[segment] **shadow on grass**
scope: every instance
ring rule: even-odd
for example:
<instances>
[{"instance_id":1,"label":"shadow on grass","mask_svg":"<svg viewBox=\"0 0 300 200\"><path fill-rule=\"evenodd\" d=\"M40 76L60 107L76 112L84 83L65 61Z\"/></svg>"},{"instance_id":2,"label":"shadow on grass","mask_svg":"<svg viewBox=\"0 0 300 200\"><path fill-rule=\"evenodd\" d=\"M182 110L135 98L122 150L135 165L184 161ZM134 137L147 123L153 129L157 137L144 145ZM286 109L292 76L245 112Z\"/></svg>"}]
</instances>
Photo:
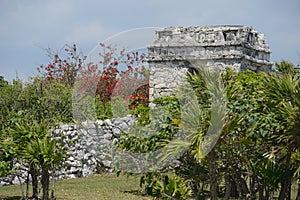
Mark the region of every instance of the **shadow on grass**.
<instances>
[{"instance_id":1,"label":"shadow on grass","mask_svg":"<svg viewBox=\"0 0 300 200\"><path fill-rule=\"evenodd\" d=\"M18 200L22 199L22 196L14 196L10 197L4 196L0 196L0 200Z\"/></svg>"},{"instance_id":2,"label":"shadow on grass","mask_svg":"<svg viewBox=\"0 0 300 200\"><path fill-rule=\"evenodd\" d=\"M131 194L137 196L149 196L143 192L142 192L138 190L131 190L129 191L123 191L123 193Z\"/></svg>"}]
</instances>

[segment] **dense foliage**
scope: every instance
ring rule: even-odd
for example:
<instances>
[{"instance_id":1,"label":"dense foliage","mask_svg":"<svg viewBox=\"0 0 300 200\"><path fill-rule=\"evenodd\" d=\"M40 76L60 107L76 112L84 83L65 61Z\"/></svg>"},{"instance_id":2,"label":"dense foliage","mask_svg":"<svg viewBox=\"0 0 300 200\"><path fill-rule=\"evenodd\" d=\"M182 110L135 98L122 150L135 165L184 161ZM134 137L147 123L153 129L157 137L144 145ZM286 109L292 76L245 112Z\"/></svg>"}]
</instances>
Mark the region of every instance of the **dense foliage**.
<instances>
[{"instance_id":1,"label":"dense foliage","mask_svg":"<svg viewBox=\"0 0 300 200\"><path fill-rule=\"evenodd\" d=\"M0 133L1 175L14 173L18 176L18 168L16 164L22 162L27 169L31 177L33 188L33 198L37 198L38 194L38 182L39 170L42 170L42 175L43 199L48 199L49 195L49 182L50 172L60 165L63 157L65 153L64 152L57 141L52 139L50 133L50 128L61 122L70 122L72 116L68 112L71 106L70 91L66 86L61 85L54 81L45 82L38 77L33 79L29 82L24 84L19 80L14 80L12 84L7 83L0 89L1 97L1 122ZM23 198L28 198L28 193L22 192ZM26 181L28 185L29 176Z\"/></svg>"},{"instance_id":2,"label":"dense foliage","mask_svg":"<svg viewBox=\"0 0 300 200\"><path fill-rule=\"evenodd\" d=\"M212 91L207 88L207 80L202 76L206 73L196 73L188 75L188 80L197 94L200 114L188 117L191 122L197 116L200 124L198 131L186 135L187 138L193 138L188 145L185 140L181 142L176 141L170 150L164 152L169 156L177 154L182 147L187 146L188 150L179 158L180 164L173 171L185 184L182 189L189 187L193 192L191 197L202 199L209 195L211 199L221 198L226 199L234 198L245 199L291 199L291 185L299 179L299 144L300 140L299 127L299 105L300 95L299 86L300 76L292 64L283 61L276 64L276 69L269 74L246 71L238 73L229 70L221 76L224 87L223 91L225 95L226 113L225 120L220 137L211 152L205 157L201 156L202 146L205 142L212 110L209 105L212 100ZM141 182L148 194L161 198L172 198L177 199L186 198L186 196L172 196L175 191L167 191L168 183L168 174L165 170L147 173L143 177ZM149 138L137 138L125 136L125 144L121 139L122 145L127 144L124 148L128 150L149 151ZM167 124L171 125L172 117L176 122L180 117L172 115ZM178 129L171 129L169 135L175 135ZM154 144L160 148L166 143L164 139L163 144ZM166 134L163 129L158 136ZM162 143L158 139L156 143ZM175 144L180 148L174 148Z\"/></svg>"},{"instance_id":3,"label":"dense foliage","mask_svg":"<svg viewBox=\"0 0 300 200\"><path fill-rule=\"evenodd\" d=\"M50 49L47 50L50 60L49 64L38 67L41 76L32 77L26 82L17 79L10 83L5 81L4 77L0 77L0 176L4 176L12 173L19 177L19 162L28 170L26 193L22 190L23 199L28 199L28 189L29 179L31 179L33 192L32 198L37 199L39 194L38 187L38 176L42 175L41 181L43 192L43 200L54 198L54 188L51 189L51 196L49 193L50 189L49 184L50 180L50 176L56 169L62 165L63 158L67 156L66 152L60 147L60 142L52 139L50 130L61 123L72 123L77 120L72 114L74 88L84 94L95 85L95 90L92 96L88 96L88 100L95 101L97 118L104 119L112 117L111 100L113 95L120 96L128 102L128 106L131 112L135 114L135 108L139 105L145 105L148 101L148 86L147 79L148 73L144 66L145 60L145 54L140 54L137 52L130 52L125 55L123 50L117 55L116 49L110 46L101 45L103 51L99 54L102 59L97 63L85 63L86 57L79 53L76 45L68 46L67 44L60 52L56 52ZM136 86L133 93L125 93L128 86ZM120 62L128 68L122 71L117 68ZM129 82L138 83L134 85L128 85ZM82 80L84 84L78 85Z\"/></svg>"},{"instance_id":4,"label":"dense foliage","mask_svg":"<svg viewBox=\"0 0 300 200\"><path fill-rule=\"evenodd\" d=\"M0 176L18 172L15 162L23 162L31 176L33 188L33 199L38 197L38 175L42 176L43 199L54 198L54 190L49 196L49 183L51 172L61 165L66 154L57 141L51 138L50 129L61 123L75 122L72 113L72 97L74 86L76 91L86 95L93 88L94 94L86 99L94 101L98 120L113 117L113 106L116 96L125 102L128 109L138 120L135 134L122 133L117 144L119 148L134 153L150 153L165 148L159 156L161 159L181 156L175 159L177 164L172 169L164 168L142 174L141 185L149 195L162 199L185 199L190 198L203 199L209 196L211 200L236 198L241 199L291 199L291 185L297 181L299 186L298 199L300 199L300 131L300 75L291 64L284 61L276 64L276 68L270 74L245 71L238 73L228 70L221 75L221 85L209 81L209 72L202 73L200 68L186 77L196 95L197 104L193 113L187 113L182 107L182 100L175 96L158 98L154 101L156 108L150 109L148 105L148 72L145 68L145 54L134 52L125 53L125 49L118 52L114 47L101 44L103 51L99 53L101 60L97 63L86 63L86 57L79 53L76 45L64 47L61 53L48 50L50 61L48 65L41 65L39 69L41 76L31 78L26 84L17 79L10 83L0 76ZM221 99L226 106L225 115L219 119L224 122L218 139L214 147L207 155L203 153L203 147L207 141L214 113L212 103L216 98L217 93L221 95ZM185 129L181 140L172 141L181 129ZM191 122L197 122L197 131L189 131ZM29 196L23 192L24 199ZM179 153L183 148L185 153Z\"/></svg>"}]
</instances>

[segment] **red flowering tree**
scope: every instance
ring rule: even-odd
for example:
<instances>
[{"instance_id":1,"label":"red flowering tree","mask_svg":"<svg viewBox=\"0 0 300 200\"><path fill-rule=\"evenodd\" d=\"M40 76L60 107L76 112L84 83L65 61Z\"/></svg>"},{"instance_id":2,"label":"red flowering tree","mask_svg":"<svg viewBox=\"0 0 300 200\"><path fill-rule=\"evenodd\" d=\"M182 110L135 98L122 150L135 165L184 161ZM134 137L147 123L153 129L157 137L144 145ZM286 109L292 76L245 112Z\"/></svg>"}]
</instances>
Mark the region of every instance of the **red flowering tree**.
<instances>
[{"instance_id":1,"label":"red flowering tree","mask_svg":"<svg viewBox=\"0 0 300 200\"><path fill-rule=\"evenodd\" d=\"M37 69L43 76L45 80L54 80L72 86L76 83L77 91L89 96L94 95L103 103L109 104L114 93L114 96L118 95L129 101L129 107L132 109L141 104L147 104L148 100L149 86L147 81L148 74L144 64L146 63L145 54L146 53L132 52L125 54L125 49L119 51L114 47L110 45L107 46L102 43L100 43L101 52L98 53L100 60L96 63L86 61L86 57L82 53L78 53L76 45L70 46L66 45L63 49L64 51L61 53L54 52L50 49L47 50L50 60L49 64L46 66L42 65ZM118 88L116 86L118 82Z\"/></svg>"},{"instance_id":2,"label":"red flowering tree","mask_svg":"<svg viewBox=\"0 0 300 200\"><path fill-rule=\"evenodd\" d=\"M86 57L81 54L83 53L78 53L77 48L75 44L71 46L70 45L66 45L58 52L56 52L49 48L47 50L48 55L50 59L50 62L46 65L40 65L37 69L40 74L47 80L53 80L53 79L64 84L71 86L73 86L78 72L82 67L85 59Z\"/></svg>"},{"instance_id":3,"label":"red flowering tree","mask_svg":"<svg viewBox=\"0 0 300 200\"><path fill-rule=\"evenodd\" d=\"M149 86L148 82L149 74L144 65L146 62L145 57L145 53L139 54L139 52L131 52L126 54L126 58L122 61L128 69L122 72L118 81L114 88L113 96L122 96L124 99L129 101L129 108L133 108L140 104L146 105L148 102L149 90Z\"/></svg>"}]
</instances>

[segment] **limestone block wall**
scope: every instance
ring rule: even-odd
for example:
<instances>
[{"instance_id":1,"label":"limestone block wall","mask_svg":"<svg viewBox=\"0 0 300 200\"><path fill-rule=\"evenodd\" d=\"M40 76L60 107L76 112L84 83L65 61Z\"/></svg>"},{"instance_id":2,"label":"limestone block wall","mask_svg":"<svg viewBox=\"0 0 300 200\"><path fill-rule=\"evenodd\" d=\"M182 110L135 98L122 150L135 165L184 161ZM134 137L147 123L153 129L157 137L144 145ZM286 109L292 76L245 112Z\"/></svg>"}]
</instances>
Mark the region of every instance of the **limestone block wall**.
<instances>
[{"instance_id":1,"label":"limestone block wall","mask_svg":"<svg viewBox=\"0 0 300 200\"><path fill-rule=\"evenodd\" d=\"M80 124L62 125L58 128L52 130L53 137L61 142L62 147L67 151L67 156L64 161L65 165L61 169L56 171L56 179L84 177L93 174L99 171L111 171L112 156L105 150L105 146L116 140L118 140L119 136L122 131L128 131L135 120L132 116L125 116L127 117L102 120L98 120L94 122L85 121ZM4 185L19 184L19 180L24 183L27 176L27 168L23 165L16 161L15 165L20 166L20 170L17 170L15 174L4 177L0 177L0 185ZM16 176L17 173L20 179Z\"/></svg>"},{"instance_id":2,"label":"limestone block wall","mask_svg":"<svg viewBox=\"0 0 300 200\"><path fill-rule=\"evenodd\" d=\"M266 72L270 71L272 64L270 61L270 50L266 42L263 34L256 31L251 27L245 26L207 26L203 27L200 26L196 27L171 27L162 29L156 31L153 43L148 48L148 59L150 71L150 101L160 96L169 95L177 85L181 84L185 73L198 65L204 64L211 68L217 67L222 70L228 67L237 71L248 69L258 72L262 71Z\"/></svg>"},{"instance_id":3,"label":"limestone block wall","mask_svg":"<svg viewBox=\"0 0 300 200\"><path fill-rule=\"evenodd\" d=\"M135 122L134 118L128 115L127 117L102 120L98 120L94 122L90 122L86 121L78 125L63 125L58 129L52 130L53 137L61 142L62 146L68 151L68 155L65 161L66 166L57 172L57 178L69 178L84 177L92 174L100 170L108 171L111 170L110 166L112 161L112 157L108 154L106 150L106 146L110 143L119 138L119 134L123 131L125 132L129 130L131 125Z\"/></svg>"},{"instance_id":4,"label":"limestone block wall","mask_svg":"<svg viewBox=\"0 0 300 200\"><path fill-rule=\"evenodd\" d=\"M182 82L183 82L185 76L184 76L187 72L189 68L186 66L190 65L184 61L178 61L176 62L167 62L163 64L164 63L156 63L154 67L153 64L151 67L149 79L150 88L149 91L150 96L150 101L151 101L156 98L166 95L171 95L173 92L174 88L175 88Z\"/></svg>"}]
</instances>

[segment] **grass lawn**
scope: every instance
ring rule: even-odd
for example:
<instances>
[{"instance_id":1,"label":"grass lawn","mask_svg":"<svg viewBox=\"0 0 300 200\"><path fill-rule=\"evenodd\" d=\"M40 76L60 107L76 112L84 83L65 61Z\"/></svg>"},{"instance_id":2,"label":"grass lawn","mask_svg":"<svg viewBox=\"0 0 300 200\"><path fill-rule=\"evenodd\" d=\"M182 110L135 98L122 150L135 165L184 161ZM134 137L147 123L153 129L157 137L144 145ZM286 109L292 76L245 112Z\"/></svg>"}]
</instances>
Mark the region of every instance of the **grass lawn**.
<instances>
[{"instance_id":1,"label":"grass lawn","mask_svg":"<svg viewBox=\"0 0 300 200\"><path fill-rule=\"evenodd\" d=\"M56 188L55 195L57 200L152 200L153 198L145 195L141 190L139 186L139 176L129 176L129 177L122 175L118 176L114 174L103 174L99 175L94 175L90 177L74 179L65 180L56 182ZM0 200L19 200L21 197L21 192L19 184L14 186L0 186ZM295 199L297 194L297 185L293 183L292 190L292 199ZM31 187L28 194L31 196ZM41 196L42 194L38 195Z\"/></svg>"},{"instance_id":2,"label":"grass lawn","mask_svg":"<svg viewBox=\"0 0 300 200\"><path fill-rule=\"evenodd\" d=\"M147 200L145 199L151 200L152 198L143 194L139 185L139 177L131 176L129 177L121 175L118 177L114 174L103 174L99 175L95 175L90 177L84 178L72 179L61 181L56 181L56 192L55 192L57 200ZM21 196L20 186L0 186L0 200L19 200ZM31 196L31 188L29 194Z\"/></svg>"}]
</instances>

